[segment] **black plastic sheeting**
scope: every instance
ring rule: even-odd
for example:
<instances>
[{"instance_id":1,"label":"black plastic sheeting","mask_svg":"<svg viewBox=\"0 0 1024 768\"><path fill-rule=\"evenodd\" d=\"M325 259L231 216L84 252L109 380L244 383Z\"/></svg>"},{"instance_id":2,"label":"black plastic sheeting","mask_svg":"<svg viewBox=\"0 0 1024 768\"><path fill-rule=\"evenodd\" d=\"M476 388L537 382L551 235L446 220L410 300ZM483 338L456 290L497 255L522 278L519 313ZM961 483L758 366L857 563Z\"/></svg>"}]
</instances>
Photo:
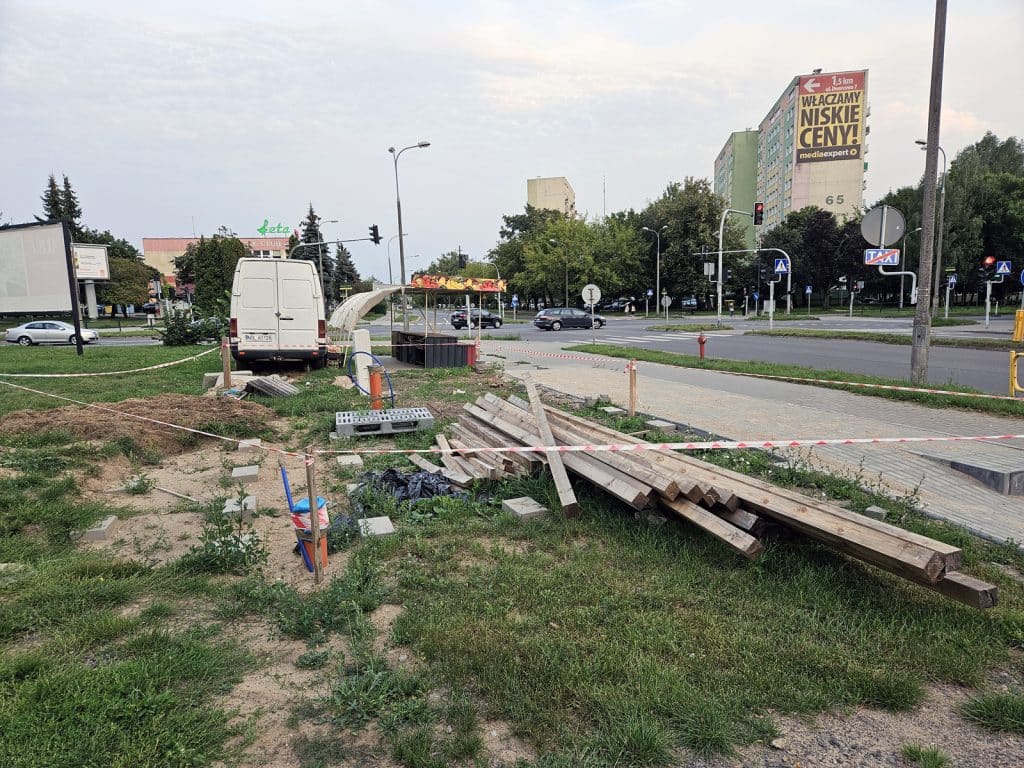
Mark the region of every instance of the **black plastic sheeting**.
<instances>
[{"instance_id":1,"label":"black plastic sheeting","mask_svg":"<svg viewBox=\"0 0 1024 768\"><path fill-rule=\"evenodd\" d=\"M393 467L382 472L369 472L361 478L361 486L380 489L392 493L398 501L419 501L437 496L449 496L461 498L469 498L469 494L448 482L441 474L424 471L405 473ZM358 491L353 495L355 501L359 496Z\"/></svg>"}]
</instances>

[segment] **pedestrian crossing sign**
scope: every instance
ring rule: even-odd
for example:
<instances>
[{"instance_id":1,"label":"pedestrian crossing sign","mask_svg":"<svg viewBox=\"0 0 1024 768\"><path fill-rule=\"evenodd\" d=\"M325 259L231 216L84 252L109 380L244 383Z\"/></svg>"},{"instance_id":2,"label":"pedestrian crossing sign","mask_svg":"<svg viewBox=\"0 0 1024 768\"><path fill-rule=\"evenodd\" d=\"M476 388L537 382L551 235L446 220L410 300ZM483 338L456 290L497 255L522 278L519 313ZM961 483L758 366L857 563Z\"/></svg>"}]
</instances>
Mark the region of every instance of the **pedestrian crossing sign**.
<instances>
[{"instance_id":1,"label":"pedestrian crossing sign","mask_svg":"<svg viewBox=\"0 0 1024 768\"><path fill-rule=\"evenodd\" d=\"M774 272L778 274L785 274L789 272L789 268L787 259L782 258L776 258L775 261Z\"/></svg>"},{"instance_id":2,"label":"pedestrian crossing sign","mask_svg":"<svg viewBox=\"0 0 1024 768\"><path fill-rule=\"evenodd\" d=\"M1011 261L998 261L996 267L996 275L1009 275L1011 272Z\"/></svg>"}]
</instances>

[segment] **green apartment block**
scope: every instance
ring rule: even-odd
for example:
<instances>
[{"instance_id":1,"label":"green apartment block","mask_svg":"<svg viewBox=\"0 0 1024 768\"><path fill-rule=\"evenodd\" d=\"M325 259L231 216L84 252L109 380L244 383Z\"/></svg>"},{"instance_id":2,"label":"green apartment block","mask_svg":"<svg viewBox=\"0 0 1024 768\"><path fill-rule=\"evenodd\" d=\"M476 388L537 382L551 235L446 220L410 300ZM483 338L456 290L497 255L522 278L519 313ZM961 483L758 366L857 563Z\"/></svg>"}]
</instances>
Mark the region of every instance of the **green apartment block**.
<instances>
[{"instance_id":1,"label":"green apartment block","mask_svg":"<svg viewBox=\"0 0 1024 768\"><path fill-rule=\"evenodd\" d=\"M758 131L753 130L732 133L715 161L714 168L714 192L725 199L729 208L749 212L753 210L757 184L758 150ZM743 225L746 248L754 248L754 229L751 218L745 217L736 217L731 220Z\"/></svg>"}]
</instances>

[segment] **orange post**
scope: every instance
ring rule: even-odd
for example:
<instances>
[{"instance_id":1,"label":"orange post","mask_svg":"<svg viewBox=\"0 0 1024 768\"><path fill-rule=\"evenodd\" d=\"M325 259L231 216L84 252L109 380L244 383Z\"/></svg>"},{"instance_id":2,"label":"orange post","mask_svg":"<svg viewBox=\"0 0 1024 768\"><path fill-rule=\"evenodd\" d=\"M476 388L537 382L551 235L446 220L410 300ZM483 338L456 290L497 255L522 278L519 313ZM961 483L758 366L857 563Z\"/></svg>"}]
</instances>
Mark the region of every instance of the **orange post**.
<instances>
[{"instance_id":1,"label":"orange post","mask_svg":"<svg viewBox=\"0 0 1024 768\"><path fill-rule=\"evenodd\" d=\"M380 366L369 366L369 373L370 410L383 410L383 398L382 394L383 382L383 368Z\"/></svg>"},{"instance_id":2,"label":"orange post","mask_svg":"<svg viewBox=\"0 0 1024 768\"><path fill-rule=\"evenodd\" d=\"M707 340L702 331L697 339L699 347L699 359L704 361L705 353L705 345Z\"/></svg>"}]
</instances>

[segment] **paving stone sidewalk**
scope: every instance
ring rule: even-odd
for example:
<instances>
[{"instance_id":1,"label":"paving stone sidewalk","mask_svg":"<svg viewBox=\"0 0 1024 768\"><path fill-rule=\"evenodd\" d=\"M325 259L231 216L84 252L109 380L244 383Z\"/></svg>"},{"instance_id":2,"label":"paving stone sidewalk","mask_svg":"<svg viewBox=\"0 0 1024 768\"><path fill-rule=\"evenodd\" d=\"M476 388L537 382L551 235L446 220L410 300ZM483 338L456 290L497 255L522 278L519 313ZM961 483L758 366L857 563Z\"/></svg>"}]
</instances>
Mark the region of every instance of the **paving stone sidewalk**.
<instances>
[{"instance_id":1,"label":"paving stone sidewalk","mask_svg":"<svg viewBox=\"0 0 1024 768\"><path fill-rule=\"evenodd\" d=\"M941 409L805 385L733 376L728 374L640 362L638 366L640 411L728 438L745 440L1018 434L1024 432L1024 419ZM1024 542L1024 496L1005 496L943 463L939 459L968 460L976 464L1024 469L1024 440L926 444L916 443L817 447L809 452L810 463L833 473L862 477L868 482L882 483L891 495L917 494L924 513L964 526L984 538L1000 542ZM629 398L624 359L590 356L589 360L572 359L574 354L562 352L560 343L539 342L521 343L483 342L484 359L501 360L507 373L518 378L528 372L537 383L575 396L609 395L614 404L624 405ZM809 449L796 449L806 457Z\"/></svg>"}]
</instances>

